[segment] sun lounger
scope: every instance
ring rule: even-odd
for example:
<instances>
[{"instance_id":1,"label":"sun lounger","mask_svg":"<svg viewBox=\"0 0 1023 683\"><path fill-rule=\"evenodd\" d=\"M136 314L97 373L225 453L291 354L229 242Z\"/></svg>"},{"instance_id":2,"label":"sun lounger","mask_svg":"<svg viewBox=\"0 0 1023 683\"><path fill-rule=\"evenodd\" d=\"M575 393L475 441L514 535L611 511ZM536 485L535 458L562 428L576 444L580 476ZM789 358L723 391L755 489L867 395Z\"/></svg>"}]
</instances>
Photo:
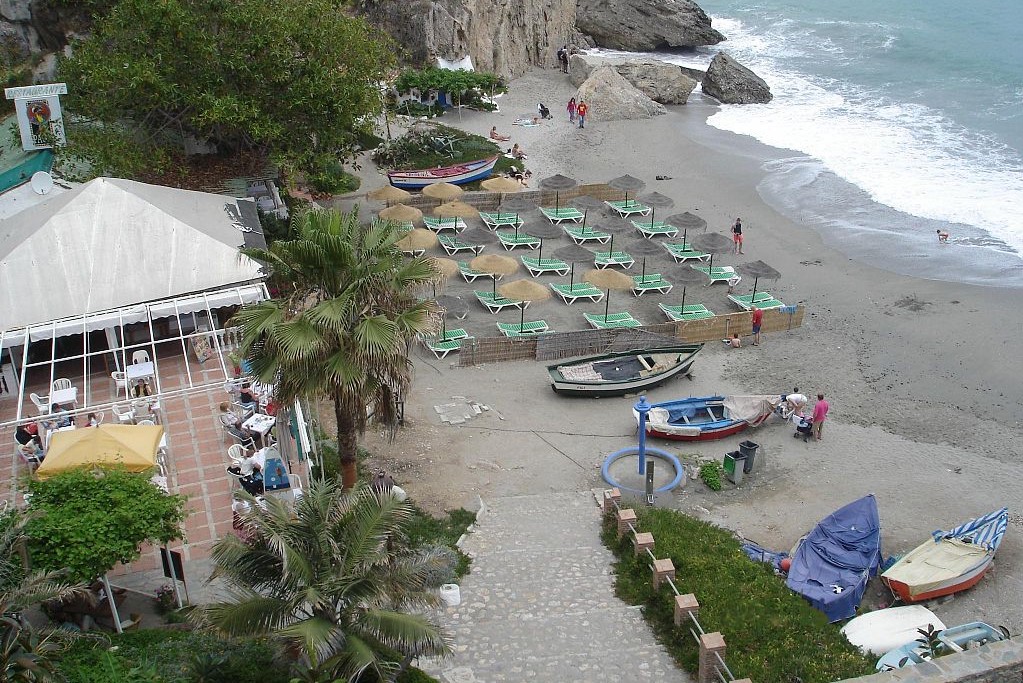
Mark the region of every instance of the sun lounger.
<instances>
[{"instance_id":1,"label":"sun lounger","mask_svg":"<svg viewBox=\"0 0 1023 683\"><path fill-rule=\"evenodd\" d=\"M683 262L687 260L694 259L702 261L706 261L710 258L710 254L694 250L688 244L682 243L664 243L663 245L672 256L676 262Z\"/></svg>"},{"instance_id":2,"label":"sun lounger","mask_svg":"<svg viewBox=\"0 0 1023 683\"><path fill-rule=\"evenodd\" d=\"M639 232L648 239L659 236L669 237L674 237L678 234L678 229L671 225L660 222L652 222L637 221L633 220L632 223Z\"/></svg>"},{"instance_id":3,"label":"sun lounger","mask_svg":"<svg viewBox=\"0 0 1023 683\"><path fill-rule=\"evenodd\" d=\"M606 201L605 204L618 213L621 217L626 218L634 214L647 215L651 213L651 208L641 204L632 199L627 201Z\"/></svg>"},{"instance_id":4,"label":"sun lounger","mask_svg":"<svg viewBox=\"0 0 1023 683\"><path fill-rule=\"evenodd\" d=\"M398 233L405 233L414 229L414 224L410 221L398 221L376 218L374 221L374 228L377 223L384 223L389 222L397 224Z\"/></svg>"},{"instance_id":5,"label":"sun lounger","mask_svg":"<svg viewBox=\"0 0 1023 683\"><path fill-rule=\"evenodd\" d=\"M560 223L564 221L570 221L578 223L582 221L584 217L583 212L571 207L557 208L559 209L539 207L540 212L553 223Z\"/></svg>"},{"instance_id":6,"label":"sun lounger","mask_svg":"<svg viewBox=\"0 0 1023 683\"><path fill-rule=\"evenodd\" d=\"M666 294L670 292L673 286L671 283L664 279L660 273L648 273L645 275L639 275L633 276L634 285L632 290L636 296L641 296L645 293L651 291L656 291L662 294Z\"/></svg>"},{"instance_id":7,"label":"sun lounger","mask_svg":"<svg viewBox=\"0 0 1023 683\"><path fill-rule=\"evenodd\" d=\"M538 247L540 243L539 239L520 231L517 235L513 232L499 230L495 233L503 246L509 251L517 247L525 247L528 249L534 249Z\"/></svg>"},{"instance_id":8,"label":"sun lounger","mask_svg":"<svg viewBox=\"0 0 1023 683\"><path fill-rule=\"evenodd\" d=\"M590 283L582 282L584 283L575 283L571 285L555 283L550 284L553 291L560 296L567 305L570 305L578 299L588 299L595 304L604 298L604 291L599 289Z\"/></svg>"},{"instance_id":9,"label":"sun lounger","mask_svg":"<svg viewBox=\"0 0 1023 683\"><path fill-rule=\"evenodd\" d=\"M665 314L669 320L677 322L711 318L715 315L702 304L694 304L682 306L674 305L669 305L660 303L659 307Z\"/></svg>"},{"instance_id":10,"label":"sun lounger","mask_svg":"<svg viewBox=\"0 0 1023 683\"><path fill-rule=\"evenodd\" d=\"M484 223L492 230L502 227L521 227L524 222L518 213L490 213L481 211L479 214Z\"/></svg>"},{"instance_id":11,"label":"sun lounger","mask_svg":"<svg viewBox=\"0 0 1023 683\"><path fill-rule=\"evenodd\" d=\"M468 262L462 261L458 262L459 271L466 282L472 282L479 278L490 278L500 280L502 276L494 276L493 274L473 269L470 267Z\"/></svg>"},{"instance_id":12,"label":"sun lounger","mask_svg":"<svg viewBox=\"0 0 1023 683\"><path fill-rule=\"evenodd\" d=\"M611 238L610 234L591 227L582 228L577 226L563 226L563 229L576 244L583 244L588 241L596 241L602 244L607 243Z\"/></svg>"},{"instance_id":13,"label":"sun lounger","mask_svg":"<svg viewBox=\"0 0 1023 683\"><path fill-rule=\"evenodd\" d=\"M736 273L733 267L729 266L719 267L714 267L712 273L710 268L706 266L690 266L693 268L708 275L710 285L719 282L724 282L728 283L729 287L733 287L741 280L741 276Z\"/></svg>"},{"instance_id":14,"label":"sun lounger","mask_svg":"<svg viewBox=\"0 0 1023 683\"><path fill-rule=\"evenodd\" d=\"M728 295L728 299L744 310L748 311L753 309L768 310L782 307L786 304L776 299L770 293L766 292L756 292L755 300L749 295Z\"/></svg>"},{"instance_id":15,"label":"sun lounger","mask_svg":"<svg viewBox=\"0 0 1023 683\"><path fill-rule=\"evenodd\" d=\"M606 317L602 314L597 314L585 313L584 316L590 326L596 329L611 329L639 327L643 324L636 320L629 312L623 312L619 313L610 313Z\"/></svg>"},{"instance_id":16,"label":"sun lounger","mask_svg":"<svg viewBox=\"0 0 1023 683\"><path fill-rule=\"evenodd\" d=\"M447 338L442 340L438 338L423 338L422 343L439 359L444 359L449 353L459 351L462 344L467 340L473 339L466 335L455 338Z\"/></svg>"},{"instance_id":17,"label":"sun lounger","mask_svg":"<svg viewBox=\"0 0 1023 683\"><path fill-rule=\"evenodd\" d=\"M509 337L536 336L535 335L550 332L548 325L543 319L538 321L527 321L522 324L520 329L520 323L508 323L498 322L497 327L504 336Z\"/></svg>"},{"instance_id":18,"label":"sun lounger","mask_svg":"<svg viewBox=\"0 0 1023 683\"><path fill-rule=\"evenodd\" d=\"M452 230L457 232L465 229L467 226L464 220L460 217L444 218L439 218L424 216L423 219L425 227L436 232L440 232L444 230Z\"/></svg>"},{"instance_id":19,"label":"sun lounger","mask_svg":"<svg viewBox=\"0 0 1023 683\"><path fill-rule=\"evenodd\" d=\"M476 290L474 293L479 302L483 305L494 315L506 307L523 308L528 307L530 301L524 301L509 299L500 295L495 295L493 292L484 290Z\"/></svg>"},{"instance_id":20,"label":"sun lounger","mask_svg":"<svg viewBox=\"0 0 1023 683\"><path fill-rule=\"evenodd\" d=\"M533 277L537 277L544 274L553 273L564 276L570 272L571 268L567 263L559 259L541 259L523 256L521 260L523 264Z\"/></svg>"},{"instance_id":21,"label":"sun lounger","mask_svg":"<svg viewBox=\"0 0 1023 683\"><path fill-rule=\"evenodd\" d=\"M449 255L453 255L461 251L470 251L477 255L484 249L484 245L475 245L464 241L453 235L438 235L438 240L440 244Z\"/></svg>"},{"instance_id":22,"label":"sun lounger","mask_svg":"<svg viewBox=\"0 0 1023 683\"><path fill-rule=\"evenodd\" d=\"M628 269L635 263L633 257L625 252L616 251L614 252L595 252L595 266L602 269L612 266L618 266Z\"/></svg>"},{"instance_id":23,"label":"sun lounger","mask_svg":"<svg viewBox=\"0 0 1023 683\"><path fill-rule=\"evenodd\" d=\"M424 256L427 250L423 249L412 249L400 248L401 253L414 258Z\"/></svg>"}]
</instances>

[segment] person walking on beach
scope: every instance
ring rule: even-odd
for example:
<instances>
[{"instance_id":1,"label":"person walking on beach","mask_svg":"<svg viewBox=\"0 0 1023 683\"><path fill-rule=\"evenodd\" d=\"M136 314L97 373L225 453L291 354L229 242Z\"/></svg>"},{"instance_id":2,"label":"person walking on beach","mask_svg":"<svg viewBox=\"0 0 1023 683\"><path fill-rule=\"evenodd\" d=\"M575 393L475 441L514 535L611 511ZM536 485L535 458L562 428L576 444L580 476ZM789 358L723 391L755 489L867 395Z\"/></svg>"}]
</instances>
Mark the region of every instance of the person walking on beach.
<instances>
[{"instance_id":1,"label":"person walking on beach","mask_svg":"<svg viewBox=\"0 0 1023 683\"><path fill-rule=\"evenodd\" d=\"M758 308L754 308L751 315L752 329L752 333L754 338L753 345L758 346L760 342L760 334L763 316L763 310Z\"/></svg>"},{"instance_id":2,"label":"person walking on beach","mask_svg":"<svg viewBox=\"0 0 1023 683\"><path fill-rule=\"evenodd\" d=\"M577 107L577 113L579 124L580 129L584 128L585 118L588 111L588 105L582 100L580 100Z\"/></svg>"},{"instance_id":3,"label":"person walking on beach","mask_svg":"<svg viewBox=\"0 0 1023 683\"><path fill-rule=\"evenodd\" d=\"M813 410L813 432L817 441L822 440L822 432L825 420L830 408L829 404L825 399L823 393L818 393L816 403Z\"/></svg>"},{"instance_id":4,"label":"person walking on beach","mask_svg":"<svg viewBox=\"0 0 1023 683\"><path fill-rule=\"evenodd\" d=\"M577 110L577 105L574 97L569 100L567 107L568 115L569 113L570 123L575 123Z\"/></svg>"},{"instance_id":5,"label":"person walking on beach","mask_svg":"<svg viewBox=\"0 0 1023 683\"><path fill-rule=\"evenodd\" d=\"M741 218L737 217L732 227L733 239L735 246L734 254L743 254L742 246L743 242L742 227Z\"/></svg>"}]
</instances>

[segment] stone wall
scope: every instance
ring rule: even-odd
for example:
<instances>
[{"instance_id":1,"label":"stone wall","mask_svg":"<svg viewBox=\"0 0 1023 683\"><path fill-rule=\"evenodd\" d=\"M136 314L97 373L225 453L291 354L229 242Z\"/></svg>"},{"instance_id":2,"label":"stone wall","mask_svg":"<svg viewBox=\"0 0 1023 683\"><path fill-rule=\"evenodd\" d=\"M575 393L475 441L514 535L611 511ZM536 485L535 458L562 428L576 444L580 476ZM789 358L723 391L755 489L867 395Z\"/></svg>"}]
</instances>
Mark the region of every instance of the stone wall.
<instances>
[{"instance_id":1,"label":"stone wall","mask_svg":"<svg viewBox=\"0 0 1023 683\"><path fill-rule=\"evenodd\" d=\"M899 670L851 679L845 682L866 683L1019 683L1023 678L1023 636L1008 640L989 644L982 647L938 658L932 661Z\"/></svg>"}]
</instances>

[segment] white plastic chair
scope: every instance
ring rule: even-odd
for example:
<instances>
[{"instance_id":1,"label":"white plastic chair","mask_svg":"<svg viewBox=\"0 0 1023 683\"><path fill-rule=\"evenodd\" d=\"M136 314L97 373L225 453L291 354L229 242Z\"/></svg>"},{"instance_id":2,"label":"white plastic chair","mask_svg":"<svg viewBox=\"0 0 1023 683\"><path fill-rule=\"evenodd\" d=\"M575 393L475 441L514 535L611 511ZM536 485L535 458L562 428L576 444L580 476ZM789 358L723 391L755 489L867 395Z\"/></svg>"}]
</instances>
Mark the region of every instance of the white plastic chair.
<instances>
[{"instance_id":1,"label":"white plastic chair","mask_svg":"<svg viewBox=\"0 0 1023 683\"><path fill-rule=\"evenodd\" d=\"M246 449L240 444L234 444L229 447L227 453L229 458L235 463L240 465L246 456Z\"/></svg>"},{"instance_id":2,"label":"white plastic chair","mask_svg":"<svg viewBox=\"0 0 1023 683\"><path fill-rule=\"evenodd\" d=\"M57 391L72 388L72 383L70 379L64 378L58 378L52 381L51 391Z\"/></svg>"},{"instance_id":3,"label":"white plastic chair","mask_svg":"<svg viewBox=\"0 0 1023 683\"><path fill-rule=\"evenodd\" d=\"M23 461L30 466L33 470L39 466L42 462L39 456L39 451L27 444L23 445L18 444L17 447L18 453Z\"/></svg>"},{"instance_id":4,"label":"white plastic chair","mask_svg":"<svg viewBox=\"0 0 1023 683\"><path fill-rule=\"evenodd\" d=\"M125 393L125 397L127 397L128 391L128 385L126 375L126 373L122 371L115 371L111 373L111 377L115 384L115 397L120 395L122 391Z\"/></svg>"},{"instance_id":5,"label":"white plastic chair","mask_svg":"<svg viewBox=\"0 0 1023 683\"><path fill-rule=\"evenodd\" d=\"M156 424L154 420L148 419L144 419L136 422L136 425L143 426L155 426Z\"/></svg>"},{"instance_id":6,"label":"white plastic chair","mask_svg":"<svg viewBox=\"0 0 1023 683\"><path fill-rule=\"evenodd\" d=\"M136 350L132 355L132 364L136 364L145 363L151 362L150 356L146 350Z\"/></svg>"},{"instance_id":7,"label":"white plastic chair","mask_svg":"<svg viewBox=\"0 0 1023 683\"><path fill-rule=\"evenodd\" d=\"M34 392L29 394L31 400L38 410L40 415L45 415L50 413L50 406L48 402L48 397L41 397Z\"/></svg>"},{"instance_id":8,"label":"white plastic chair","mask_svg":"<svg viewBox=\"0 0 1023 683\"><path fill-rule=\"evenodd\" d=\"M131 424L134 420L134 410L127 409L120 405L115 403L111 408L114 415L118 418L118 422L122 424Z\"/></svg>"}]
</instances>

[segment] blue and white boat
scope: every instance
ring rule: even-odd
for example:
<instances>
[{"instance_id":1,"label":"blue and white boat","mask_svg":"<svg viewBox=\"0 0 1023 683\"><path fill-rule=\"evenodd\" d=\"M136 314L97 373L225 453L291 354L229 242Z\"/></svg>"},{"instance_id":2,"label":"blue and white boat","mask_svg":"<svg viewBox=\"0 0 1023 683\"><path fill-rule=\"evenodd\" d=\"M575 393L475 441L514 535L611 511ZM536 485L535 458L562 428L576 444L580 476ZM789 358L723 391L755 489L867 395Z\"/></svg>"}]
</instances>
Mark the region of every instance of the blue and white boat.
<instances>
[{"instance_id":1,"label":"blue and white boat","mask_svg":"<svg viewBox=\"0 0 1023 683\"><path fill-rule=\"evenodd\" d=\"M459 185L485 179L490 176L499 157L495 155L487 158L455 165L430 169L403 171L392 171L387 173L390 184L395 187L408 190L421 189L430 185L444 182Z\"/></svg>"}]
</instances>

